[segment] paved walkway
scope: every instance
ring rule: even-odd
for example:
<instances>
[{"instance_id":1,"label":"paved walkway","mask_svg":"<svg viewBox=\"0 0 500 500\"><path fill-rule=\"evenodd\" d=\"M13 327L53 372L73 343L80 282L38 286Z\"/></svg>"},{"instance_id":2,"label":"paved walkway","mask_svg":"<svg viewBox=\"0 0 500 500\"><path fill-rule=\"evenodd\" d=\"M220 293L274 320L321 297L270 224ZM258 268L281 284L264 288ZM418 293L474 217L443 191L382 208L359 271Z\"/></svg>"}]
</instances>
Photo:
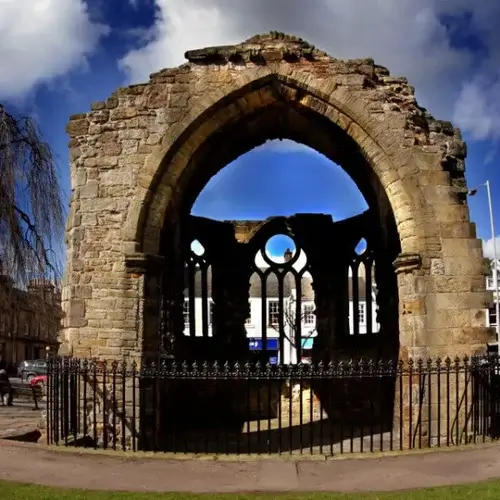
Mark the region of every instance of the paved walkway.
<instances>
[{"instance_id":1,"label":"paved walkway","mask_svg":"<svg viewBox=\"0 0 500 500\"><path fill-rule=\"evenodd\" d=\"M30 432L38 428L41 420L41 410L34 410L34 404L30 401L22 401L16 400L13 407L3 406L0 405L0 439L6 437L18 435Z\"/></svg>"},{"instance_id":2,"label":"paved walkway","mask_svg":"<svg viewBox=\"0 0 500 500\"><path fill-rule=\"evenodd\" d=\"M305 491L385 491L475 482L500 477L500 445L490 445L470 450L379 458L314 461L305 460L296 462L271 460L244 461L180 460L137 458L122 458L84 453L51 451L37 445L21 445L6 441L0 441L0 479L34 483L41 485L105 490L200 492Z\"/></svg>"}]
</instances>

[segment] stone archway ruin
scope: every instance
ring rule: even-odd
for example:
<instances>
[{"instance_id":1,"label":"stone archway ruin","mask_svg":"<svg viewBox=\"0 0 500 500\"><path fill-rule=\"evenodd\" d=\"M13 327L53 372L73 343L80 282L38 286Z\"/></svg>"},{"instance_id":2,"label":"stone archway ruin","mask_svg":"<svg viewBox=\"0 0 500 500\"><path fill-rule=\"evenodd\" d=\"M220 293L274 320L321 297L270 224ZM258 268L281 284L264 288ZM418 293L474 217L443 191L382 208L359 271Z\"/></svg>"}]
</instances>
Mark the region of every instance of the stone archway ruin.
<instances>
[{"instance_id":1,"label":"stone archway ruin","mask_svg":"<svg viewBox=\"0 0 500 500\"><path fill-rule=\"evenodd\" d=\"M387 243L397 235L401 251L394 260L398 283L400 357L456 356L481 351L490 337L483 312L485 300L481 242L476 238L474 225L469 220L464 175L465 145L458 131L450 123L436 120L416 103L413 89L404 78L396 78L369 59L342 61L333 58L298 38L278 33L256 36L239 45L187 51L187 64L153 74L149 82L117 90L106 101L94 103L90 112L73 116L67 128L70 139L72 198L67 227L67 267L62 300L66 315L62 337L63 353L103 359L142 358L155 354L162 273L170 272L161 250L162 235L170 222L181 220L206 182L230 161L268 139L285 137L310 145L344 167L375 211ZM180 235L174 230L167 235L175 245Z\"/></svg>"}]
</instances>

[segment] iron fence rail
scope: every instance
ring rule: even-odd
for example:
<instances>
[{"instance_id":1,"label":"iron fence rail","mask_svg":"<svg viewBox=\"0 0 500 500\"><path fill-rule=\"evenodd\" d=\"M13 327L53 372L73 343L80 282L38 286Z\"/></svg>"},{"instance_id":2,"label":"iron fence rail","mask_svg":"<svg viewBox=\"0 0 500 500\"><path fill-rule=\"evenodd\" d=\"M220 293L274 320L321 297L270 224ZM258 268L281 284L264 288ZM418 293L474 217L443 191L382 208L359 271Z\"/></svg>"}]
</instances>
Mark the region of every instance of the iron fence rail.
<instances>
[{"instance_id":1,"label":"iron fence rail","mask_svg":"<svg viewBox=\"0 0 500 500\"><path fill-rule=\"evenodd\" d=\"M145 450L174 453L239 454L291 454L332 455L345 453L391 451L482 442L496 438L500 421L499 358L495 356L404 362L355 360L303 365L264 365L259 362L195 363L166 361L138 367L136 363L114 362L109 363L82 359L60 359L49 363L47 390L47 440L49 444L138 451Z\"/></svg>"}]
</instances>

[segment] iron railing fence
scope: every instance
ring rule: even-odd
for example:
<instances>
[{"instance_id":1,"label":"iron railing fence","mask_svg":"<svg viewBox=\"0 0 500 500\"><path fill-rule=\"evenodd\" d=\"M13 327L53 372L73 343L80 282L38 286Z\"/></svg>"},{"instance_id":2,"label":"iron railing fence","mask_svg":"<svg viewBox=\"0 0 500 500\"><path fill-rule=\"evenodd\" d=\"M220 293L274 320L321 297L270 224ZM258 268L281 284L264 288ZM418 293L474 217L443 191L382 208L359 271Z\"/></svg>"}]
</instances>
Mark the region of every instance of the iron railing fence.
<instances>
[{"instance_id":1,"label":"iron railing fence","mask_svg":"<svg viewBox=\"0 0 500 500\"><path fill-rule=\"evenodd\" d=\"M345 362L271 366L258 363L178 363L170 361L139 367L134 363L116 362L108 363L82 359L60 359L49 363L47 389L47 439L49 444L126 450L205 454L295 454L332 455L346 453L391 451L482 442L496 438L500 420L499 357L486 356L470 358L398 362L360 360Z\"/></svg>"}]
</instances>

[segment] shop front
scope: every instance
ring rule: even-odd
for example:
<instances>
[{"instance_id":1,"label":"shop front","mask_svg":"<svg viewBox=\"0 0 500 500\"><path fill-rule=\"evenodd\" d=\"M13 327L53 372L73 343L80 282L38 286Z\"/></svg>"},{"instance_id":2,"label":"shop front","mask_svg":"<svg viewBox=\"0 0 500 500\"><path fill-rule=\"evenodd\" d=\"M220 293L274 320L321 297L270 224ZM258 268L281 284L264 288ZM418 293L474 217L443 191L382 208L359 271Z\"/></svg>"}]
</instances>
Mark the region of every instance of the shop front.
<instances>
[{"instance_id":1,"label":"shop front","mask_svg":"<svg viewBox=\"0 0 500 500\"><path fill-rule=\"evenodd\" d=\"M279 358L279 340L276 338L267 338L264 350L266 353L265 361L270 363L272 365L277 365ZM249 338L249 348L251 352L255 353L256 357L263 349L264 345L264 340L261 338Z\"/></svg>"}]
</instances>

